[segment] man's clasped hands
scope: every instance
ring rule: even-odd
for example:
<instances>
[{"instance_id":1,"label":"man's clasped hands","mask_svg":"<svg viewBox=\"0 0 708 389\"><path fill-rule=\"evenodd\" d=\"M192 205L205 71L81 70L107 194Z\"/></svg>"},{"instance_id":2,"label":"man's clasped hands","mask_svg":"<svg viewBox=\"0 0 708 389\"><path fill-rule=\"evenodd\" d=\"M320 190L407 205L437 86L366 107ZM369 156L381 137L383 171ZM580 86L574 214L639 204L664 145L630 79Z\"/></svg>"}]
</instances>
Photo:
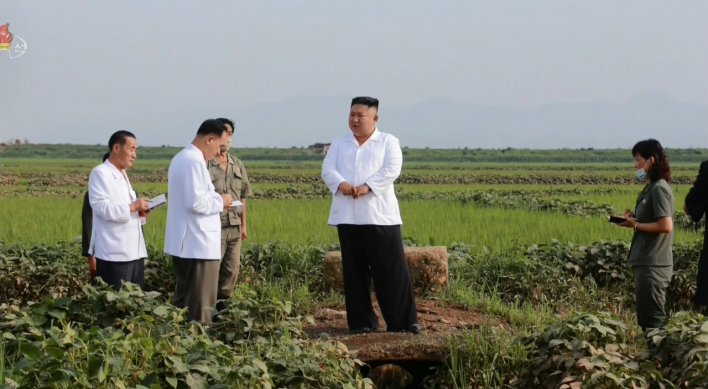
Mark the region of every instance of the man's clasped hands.
<instances>
[{"instance_id":1,"label":"man's clasped hands","mask_svg":"<svg viewBox=\"0 0 708 389\"><path fill-rule=\"evenodd\" d=\"M355 199L357 199L361 196L368 194L370 191L370 187L366 184L361 185L357 187L345 181L340 184L338 188L340 192L346 196L351 196Z\"/></svg>"}]
</instances>

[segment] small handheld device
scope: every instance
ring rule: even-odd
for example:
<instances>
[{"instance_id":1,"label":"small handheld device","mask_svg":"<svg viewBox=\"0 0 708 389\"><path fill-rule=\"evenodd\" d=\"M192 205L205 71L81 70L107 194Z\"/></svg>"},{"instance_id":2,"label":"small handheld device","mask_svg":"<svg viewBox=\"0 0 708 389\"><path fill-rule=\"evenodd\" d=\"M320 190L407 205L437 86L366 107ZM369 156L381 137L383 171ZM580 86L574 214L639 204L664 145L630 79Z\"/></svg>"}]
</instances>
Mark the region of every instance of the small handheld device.
<instances>
[{"instance_id":1,"label":"small handheld device","mask_svg":"<svg viewBox=\"0 0 708 389\"><path fill-rule=\"evenodd\" d=\"M607 218L608 222L616 224L621 224L628 220L621 216L607 216ZM636 221L636 218L631 219L635 221Z\"/></svg>"}]
</instances>

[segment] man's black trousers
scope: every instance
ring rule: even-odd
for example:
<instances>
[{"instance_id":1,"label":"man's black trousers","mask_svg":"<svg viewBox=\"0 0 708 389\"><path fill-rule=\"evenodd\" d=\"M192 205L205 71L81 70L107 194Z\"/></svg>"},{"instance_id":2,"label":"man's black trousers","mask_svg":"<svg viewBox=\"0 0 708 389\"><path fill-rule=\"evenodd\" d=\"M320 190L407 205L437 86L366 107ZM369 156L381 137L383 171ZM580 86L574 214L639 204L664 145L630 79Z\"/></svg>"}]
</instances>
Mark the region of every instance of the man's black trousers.
<instances>
[{"instance_id":1,"label":"man's black trousers","mask_svg":"<svg viewBox=\"0 0 708 389\"><path fill-rule=\"evenodd\" d=\"M402 331L417 323L417 313L414 293L403 245L400 225L385 226L375 225L338 225L337 228L341 247L346 308L348 325L351 331L367 327L373 330L378 328L378 320L373 309L371 298L372 280L381 312L389 331Z\"/></svg>"},{"instance_id":2,"label":"man's black trousers","mask_svg":"<svg viewBox=\"0 0 708 389\"><path fill-rule=\"evenodd\" d=\"M145 258L126 262L119 262L107 261L96 257L96 278L100 277L104 282L113 287L115 291L119 291L122 286L122 282L128 282L139 285L141 289L144 287Z\"/></svg>"}]
</instances>

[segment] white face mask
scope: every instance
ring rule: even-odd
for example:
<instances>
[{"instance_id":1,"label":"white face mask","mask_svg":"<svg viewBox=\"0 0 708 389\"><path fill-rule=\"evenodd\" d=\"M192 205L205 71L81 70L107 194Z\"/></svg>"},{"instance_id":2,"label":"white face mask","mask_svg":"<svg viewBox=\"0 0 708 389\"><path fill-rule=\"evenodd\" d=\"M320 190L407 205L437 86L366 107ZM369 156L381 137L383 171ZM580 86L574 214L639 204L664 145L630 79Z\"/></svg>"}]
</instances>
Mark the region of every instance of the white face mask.
<instances>
[{"instance_id":1,"label":"white face mask","mask_svg":"<svg viewBox=\"0 0 708 389\"><path fill-rule=\"evenodd\" d=\"M232 137L228 137L228 141L226 145L222 147L220 147L220 151L222 152L227 151L229 150L232 144Z\"/></svg>"},{"instance_id":2,"label":"white face mask","mask_svg":"<svg viewBox=\"0 0 708 389\"><path fill-rule=\"evenodd\" d=\"M635 172L635 174L638 180L642 181L646 181L647 176L647 172L645 170L646 167L649 162L648 160L647 160L642 168L637 169Z\"/></svg>"},{"instance_id":3,"label":"white face mask","mask_svg":"<svg viewBox=\"0 0 708 389\"><path fill-rule=\"evenodd\" d=\"M642 181L646 181L646 177L647 173L645 172L643 167L637 170L636 170L635 174L638 180Z\"/></svg>"}]
</instances>

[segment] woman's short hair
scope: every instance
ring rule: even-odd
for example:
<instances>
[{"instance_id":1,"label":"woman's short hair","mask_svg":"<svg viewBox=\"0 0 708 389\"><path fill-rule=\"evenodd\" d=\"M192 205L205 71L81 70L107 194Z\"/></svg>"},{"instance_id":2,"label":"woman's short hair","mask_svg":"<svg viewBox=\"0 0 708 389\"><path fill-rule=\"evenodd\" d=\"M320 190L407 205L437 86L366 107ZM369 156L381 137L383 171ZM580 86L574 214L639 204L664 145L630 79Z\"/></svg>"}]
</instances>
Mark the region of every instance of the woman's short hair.
<instances>
[{"instance_id":1,"label":"woman's short hair","mask_svg":"<svg viewBox=\"0 0 708 389\"><path fill-rule=\"evenodd\" d=\"M671 171L668 158L664 149L658 140L654 139L647 139L636 143L632 149L632 156L636 157L638 155L647 160L652 157L654 157L654 162L647 173L651 181L652 182L663 179L669 183L671 176Z\"/></svg>"}]
</instances>

